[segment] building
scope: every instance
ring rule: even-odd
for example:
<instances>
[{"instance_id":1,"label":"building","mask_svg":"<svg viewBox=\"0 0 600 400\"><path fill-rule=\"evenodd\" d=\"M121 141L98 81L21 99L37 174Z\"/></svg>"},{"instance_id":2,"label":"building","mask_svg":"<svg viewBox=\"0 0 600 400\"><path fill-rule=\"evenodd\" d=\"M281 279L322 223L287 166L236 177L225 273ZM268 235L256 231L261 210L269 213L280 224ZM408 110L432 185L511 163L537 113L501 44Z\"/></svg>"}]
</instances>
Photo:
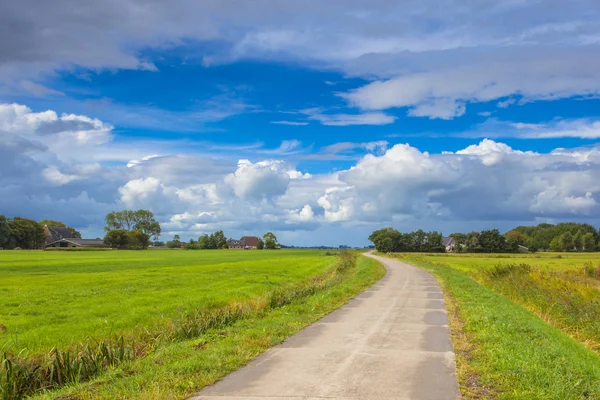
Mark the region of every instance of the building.
<instances>
[{"instance_id":1,"label":"building","mask_svg":"<svg viewBox=\"0 0 600 400\"><path fill-rule=\"evenodd\" d=\"M44 247L51 247L74 248L80 247L95 248L108 248L109 246L105 244L102 239L88 239L68 238L64 238L54 242L50 243Z\"/></svg>"},{"instance_id":2,"label":"building","mask_svg":"<svg viewBox=\"0 0 600 400\"><path fill-rule=\"evenodd\" d=\"M44 248L51 247L71 248L84 247L107 248L107 246L102 239L88 239L74 238L69 228L57 227L50 227L46 225L44 229L46 235L46 239L44 244Z\"/></svg>"},{"instance_id":3,"label":"building","mask_svg":"<svg viewBox=\"0 0 600 400\"><path fill-rule=\"evenodd\" d=\"M229 249L256 249L259 241L259 238L255 236L242 236L240 240L229 239L227 242Z\"/></svg>"},{"instance_id":4,"label":"building","mask_svg":"<svg viewBox=\"0 0 600 400\"><path fill-rule=\"evenodd\" d=\"M442 244L448 252L454 251L456 246L456 242L454 238L450 237L444 237L442 240Z\"/></svg>"}]
</instances>

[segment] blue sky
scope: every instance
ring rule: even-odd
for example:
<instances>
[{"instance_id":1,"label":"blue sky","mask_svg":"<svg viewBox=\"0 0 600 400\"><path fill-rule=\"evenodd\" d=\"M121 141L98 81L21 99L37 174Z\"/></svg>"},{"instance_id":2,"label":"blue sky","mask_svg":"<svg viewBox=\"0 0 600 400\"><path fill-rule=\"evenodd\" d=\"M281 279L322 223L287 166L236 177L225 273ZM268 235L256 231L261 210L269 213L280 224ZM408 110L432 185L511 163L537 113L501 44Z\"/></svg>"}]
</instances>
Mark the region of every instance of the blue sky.
<instances>
[{"instance_id":1,"label":"blue sky","mask_svg":"<svg viewBox=\"0 0 600 400\"><path fill-rule=\"evenodd\" d=\"M101 1L74 10L67 1L50 5L24 2L3 5L0 20L4 37L12 38L0 46L0 214L61 219L91 236L102 235L103 215L114 209L145 207L154 211L163 225L165 240L176 233L188 238L223 228L228 236L276 231L283 242L300 245L367 244L368 232L385 225L404 230L423 228L450 232L544 222L587 221L597 225L599 213L600 63L599 6L588 0L566 5L548 1L493 2L451 1L441 7L427 7L419 2L333 1L316 7L312 2L174 2L168 7L159 2L131 0L117 4Z\"/></svg>"}]
</instances>

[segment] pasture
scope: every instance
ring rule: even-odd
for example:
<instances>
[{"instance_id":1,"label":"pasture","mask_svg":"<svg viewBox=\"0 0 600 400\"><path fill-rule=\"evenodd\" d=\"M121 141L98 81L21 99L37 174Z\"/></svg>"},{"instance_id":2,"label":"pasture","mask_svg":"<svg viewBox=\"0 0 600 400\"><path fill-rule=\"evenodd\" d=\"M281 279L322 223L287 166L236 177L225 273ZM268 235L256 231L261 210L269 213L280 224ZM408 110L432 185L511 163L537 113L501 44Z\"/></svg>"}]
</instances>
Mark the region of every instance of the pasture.
<instances>
[{"instance_id":1,"label":"pasture","mask_svg":"<svg viewBox=\"0 0 600 400\"><path fill-rule=\"evenodd\" d=\"M137 328L146 328L198 308L217 308L234 301L246 300L275 287L295 283L322 273L335 261L335 257L324 257L317 251L186 251L152 251L66 252L14 251L0 252L0 323L7 328L0 335L0 343L12 342L16 351L27 349L32 352L42 351L57 346L67 345L93 337L98 339L111 334L121 334Z\"/></svg>"},{"instance_id":2,"label":"pasture","mask_svg":"<svg viewBox=\"0 0 600 400\"><path fill-rule=\"evenodd\" d=\"M33 386L26 370L33 364L52 372L57 364L72 357L70 370L81 368L92 371L85 376L75 374L70 380L69 392L86 392L85 398L177 398L196 390L238 367L269 347L334 309L373 283L383 275L383 268L377 263L361 256L357 263L355 255L345 259L316 250L241 251L216 250L211 251L156 250L150 251L49 252L35 251L0 251L0 345L10 361L24 366L21 374L13 372L12 378L5 380L0 373L1 399L11 399L36 393L45 398L53 398L66 382L38 373L39 388ZM169 361L183 367L175 379L167 373L178 368L163 361L158 365L147 361L167 352ZM94 394L87 393L85 382L96 377ZM119 368L127 368L127 377L110 375ZM110 376L110 385L98 384L106 373ZM12 390L14 383L20 380L20 390ZM53 348L65 351L62 355L53 352ZM100 354L102 358L97 362L92 359ZM214 363L215 356L222 361Z\"/></svg>"}]
</instances>

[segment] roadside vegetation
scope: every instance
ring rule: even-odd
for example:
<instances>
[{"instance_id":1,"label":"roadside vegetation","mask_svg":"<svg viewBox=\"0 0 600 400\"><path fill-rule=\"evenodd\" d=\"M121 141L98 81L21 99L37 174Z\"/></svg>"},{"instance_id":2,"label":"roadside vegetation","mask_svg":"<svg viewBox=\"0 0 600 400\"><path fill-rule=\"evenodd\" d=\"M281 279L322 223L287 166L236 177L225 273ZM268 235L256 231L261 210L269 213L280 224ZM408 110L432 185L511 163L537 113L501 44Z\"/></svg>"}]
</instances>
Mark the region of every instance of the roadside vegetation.
<instances>
[{"instance_id":1,"label":"roadside vegetation","mask_svg":"<svg viewBox=\"0 0 600 400\"><path fill-rule=\"evenodd\" d=\"M0 399L16 399L35 394L45 398L54 398L60 389L71 398L180 398L214 381L343 303L377 281L383 274L383 268L377 263L349 252L327 257L318 251L244 252L188 252L154 251L150 252L85 252L68 254L57 252L3 252L0 269L1 315L0 339L4 344L0 362Z\"/></svg>"},{"instance_id":2,"label":"roadside vegetation","mask_svg":"<svg viewBox=\"0 0 600 400\"><path fill-rule=\"evenodd\" d=\"M506 399L600 399L600 253L545 253L521 255L497 254L427 254L403 253L392 256L429 270L436 276L444 288L448 302L461 389L465 399L493 398Z\"/></svg>"}]
</instances>

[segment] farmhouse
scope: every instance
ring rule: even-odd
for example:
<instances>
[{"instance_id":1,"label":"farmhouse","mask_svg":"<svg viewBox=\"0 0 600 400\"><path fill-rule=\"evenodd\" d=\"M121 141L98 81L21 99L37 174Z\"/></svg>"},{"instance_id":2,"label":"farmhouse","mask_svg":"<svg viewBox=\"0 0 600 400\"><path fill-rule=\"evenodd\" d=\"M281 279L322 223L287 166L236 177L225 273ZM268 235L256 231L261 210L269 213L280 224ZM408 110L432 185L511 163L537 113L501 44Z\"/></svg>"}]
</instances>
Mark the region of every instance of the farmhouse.
<instances>
[{"instance_id":1,"label":"farmhouse","mask_svg":"<svg viewBox=\"0 0 600 400\"><path fill-rule=\"evenodd\" d=\"M44 229L46 235L46 239L44 244L44 248L51 247L76 248L77 247L87 247L104 248L109 247L100 239L88 239L74 238L71 232L68 228L58 227L50 227L46 225Z\"/></svg>"},{"instance_id":2,"label":"farmhouse","mask_svg":"<svg viewBox=\"0 0 600 400\"><path fill-rule=\"evenodd\" d=\"M227 242L229 249L256 249L258 244L259 238L255 236L242 236L240 240L229 239Z\"/></svg>"},{"instance_id":3,"label":"farmhouse","mask_svg":"<svg viewBox=\"0 0 600 400\"><path fill-rule=\"evenodd\" d=\"M455 250L456 242L454 238L450 237L444 237L442 240L442 245L445 247L446 251L453 251Z\"/></svg>"}]
</instances>

